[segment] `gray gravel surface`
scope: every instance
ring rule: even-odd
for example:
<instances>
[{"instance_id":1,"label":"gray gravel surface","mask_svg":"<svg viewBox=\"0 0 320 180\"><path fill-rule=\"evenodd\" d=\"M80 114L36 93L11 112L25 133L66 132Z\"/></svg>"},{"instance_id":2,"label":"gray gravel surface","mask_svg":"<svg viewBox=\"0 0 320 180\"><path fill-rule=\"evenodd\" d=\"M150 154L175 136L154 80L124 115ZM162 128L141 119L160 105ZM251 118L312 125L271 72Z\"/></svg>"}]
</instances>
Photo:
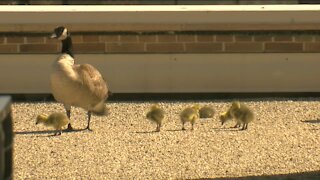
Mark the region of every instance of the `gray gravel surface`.
<instances>
[{"instance_id":1,"label":"gray gravel surface","mask_svg":"<svg viewBox=\"0 0 320 180\"><path fill-rule=\"evenodd\" d=\"M52 136L53 132L51 128L40 125L35 126L35 118L39 113L64 112L62 105L57 103L13 103L13 112L15 137L14 152L14 179L192 179L203 178L256 176L285 174L314 171L320 171L320 99L314 98L307 99L248 99L242 101L252 108L256 115L256 120L248 125L248 130L240 131L231 127L236 123L232 121L221 127L217 114L211 119L199 120L195 125L195 130L190 132L190 124L186 125L187 131L181 131L181 124L178 116L182 109L195 103L202 105L211 105L218 114L224 111L230 106L230 100L201 101L179 101L157 102L166 110L166 118L160 133L154 132L156 125L145 119L145 114L153 102L106 102L111 112L107 117L92 116L92 132L80 129L86 128L86 112L78 108L72 108L71 120L75 128L80 130L73 132L63 132L61 136Z\"/></svg>"}]
</instances>

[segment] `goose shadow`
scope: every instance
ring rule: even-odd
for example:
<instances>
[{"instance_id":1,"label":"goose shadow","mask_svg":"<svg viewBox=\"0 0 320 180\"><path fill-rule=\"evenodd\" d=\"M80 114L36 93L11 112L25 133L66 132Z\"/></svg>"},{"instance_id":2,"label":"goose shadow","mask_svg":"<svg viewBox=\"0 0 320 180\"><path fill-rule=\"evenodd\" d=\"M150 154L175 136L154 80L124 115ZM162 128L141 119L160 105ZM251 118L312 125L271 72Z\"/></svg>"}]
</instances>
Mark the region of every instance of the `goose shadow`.
<instances>
[{"instance_id":1,"label":"goose shadow","mask_svg":"<svg viewBox=\"0 0 320 180\"><path fill-rule=\"evenodd\" d=\"M291 173L283 174L265 175L252 176L234 177L228 177L206 178L188 179L191 180L310 180L319 179L320 175L320 171L311 171L307 172Z\"/></svg>"},{"instance_id":2,"label":"goose shadow","mask_svg":"<svg viewBox=\"0 0 320 180\"><path fill-rule=\"evenodd\" d=\"M311 120L301 120L301 122L308 123L313 123L311 124L320 123L320 119L313 119Z\"/></svg>"},{"instance_id":3,"label":"goose shadow","mask_svg":"<svg viewBox=\"0 0 320 180\"><path fill-rule=\"evenodd\" d=\"M57 132L54 130L44 130L42 131L19 131L13 132L17 135L36 135L47 134L51 134ZM73 133L83 131L87 129L85 128L83 129L75 129L71 131L69 130L63 130L62 133Z\"/></svg>"}]
</instances>

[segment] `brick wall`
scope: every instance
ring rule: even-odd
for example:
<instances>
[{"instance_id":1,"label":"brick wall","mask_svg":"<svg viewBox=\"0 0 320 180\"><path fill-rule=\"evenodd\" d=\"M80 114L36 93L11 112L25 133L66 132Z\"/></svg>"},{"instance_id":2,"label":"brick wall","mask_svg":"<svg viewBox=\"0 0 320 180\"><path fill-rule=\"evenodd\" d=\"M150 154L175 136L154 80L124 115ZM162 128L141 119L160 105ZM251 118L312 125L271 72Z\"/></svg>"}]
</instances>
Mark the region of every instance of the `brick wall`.
<instances>
[{"instance_id":1,"label":"brick wall","mask_svg":"<svg viewBox=\"0 0 320 180\"><path fill-rule=\"evenodd\" d=\"M118 33L75 33L72 34L75 53L147 53L237 53L283 53L320 52L320 34L316 33L300 32L267 32L263 33L259 32L246 33L234 32L227 33L217 32L212 32L172 33L146 33L142 34ZM10 54L13 53L59 53L61 46L57 40L48 38L49 34L26 33L22 34L18 33L13 34L7 33L0 33L0 53Z\"/></svg>"}]
</instances>

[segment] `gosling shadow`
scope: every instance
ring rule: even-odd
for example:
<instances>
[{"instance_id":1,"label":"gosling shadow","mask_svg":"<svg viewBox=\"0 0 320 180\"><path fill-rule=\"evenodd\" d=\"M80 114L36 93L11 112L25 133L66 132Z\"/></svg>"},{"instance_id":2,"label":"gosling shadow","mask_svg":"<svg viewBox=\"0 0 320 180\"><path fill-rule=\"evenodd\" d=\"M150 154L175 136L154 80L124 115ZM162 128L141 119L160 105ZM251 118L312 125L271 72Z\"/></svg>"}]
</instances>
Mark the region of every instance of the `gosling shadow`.
<instances>
[{"instance_id":1,"label":"gosling shadow","mask_svg":"<svg viewBox=\"0 0 320 180\"><path fill-rule=\"evenodd\" d=\"M137 131L133 133L142 134L147 134L160 133L157 131Z\"/></svg>"},{"instance_id":2,"label":"gosling shadow","mask_svg":"<svg viewBox=\"0 0 320 180\"><path fill-rule=\"evenodd\" d=\"M313 128L309 130L313 131L317 131L320 130L320 128Z\"/></svg>"},{"instance_id":3,"label":"gosling shadow","mask_svg":"<svg viewBox=\"0 0 320 180\"><path fill-rule=\"evenodd\" d=\"M244 131L246 131L241 129L241 128L227 127L223 127L221 128L211 128L215 131L241 131L239 132Z\"/></svg>"},{"instance_id":4,"label":"gosling shadow","mask_svg":"<svg viewBox=\"0 0 320 180\"><path fill-rule=\"evenodd\" d=\"M57 131L53 130L45 130L43 131L19 131L13 132L17 135L38 135L49 134L53 134ZM82 131L87 130L86 128L82 129L75 129L71 131L69 130L63 130L62 133L74 133Z\"/></svg>"},{"instance_id":5,"label":"gosling shadow","mask_svg":"<svg viewBox=\"0 0 320 180\"><path fill-rule=\"evenodd\" d=\"M301 122L308 123L317 124L315 123L320 123L320 119L315 119L317 120L311 119L313 120L301 120Z\"/></svg>"},{"instance_id":6,"label":"gosling shadow","mask_svg":"<svg viewBox=\"0 0 320 180\"><path fill-rule=\"evenodd\" d=\"M170 129L165 131L174 132L183 131L181 132L186 131L188 130L176 129Z\"/></svg>"}]
</instances>

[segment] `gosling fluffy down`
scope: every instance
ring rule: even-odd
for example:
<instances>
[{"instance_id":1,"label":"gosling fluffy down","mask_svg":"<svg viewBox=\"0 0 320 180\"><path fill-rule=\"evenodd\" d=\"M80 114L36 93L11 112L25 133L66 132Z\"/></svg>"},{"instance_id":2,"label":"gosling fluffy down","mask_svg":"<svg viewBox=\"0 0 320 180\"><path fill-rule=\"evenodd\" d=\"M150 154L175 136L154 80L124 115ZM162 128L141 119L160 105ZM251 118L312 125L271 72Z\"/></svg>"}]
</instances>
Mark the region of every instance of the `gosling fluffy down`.
<instances>
[{"instance_id":1,"label":"gosling fluffy down","mask_svg":"<svg viewBox=\"0 0 320 180\"><path fill-rule=\"evenodd\" d=\"M49 115L45 114L41 114L37 116L36 120L36 124L40 124L41 123L47 126L53 127L56 131L54 134L55 135L61 135L62 133L62 128L68 124L69 122L69 118L63 113L55 112Z\"/></svg>"},{"instance_id":2,"label":"gosling fluffy down","mask_svg":"<svg viewBox=\"0 0 320 180\"><path fill-rule=\"evenodd\" d=\"M209 106L202 106L204 107L200 108L199 112L200 118L213 118L215 112L213 108Z\"/></svg>"},{"instance_id":3,"label":"gosling fluffy down","mask_svg":"<svg viewBox=\"0 0 320 180\"><path fill-rule=\"evenodd\" d=\"M249 123L254 120L254 114L251 109L242 103L241 103L238 101L234 101L228 111L220 115L220 120L222 124L222 125L227 121L233 119L237 120L236 121L236 123L235 127L239 127L242 125L241 131L242 130L244 130L248 128L248 123Z\"/></svg>"},{"instance_id":4,"label":"gosling fluffy down","mask_svg":"<svg viewBox=\"0 0 320 180\"><path fill-rule=\"evenodd\" d=\"M200 115L199 116L199 112L200 106L198 105L193 105L195 106L185 108L180 114L180 118L182 125L182 130L185 130L185 124L186 122L190 122L192 126L191 130L194 130L194 125L197 120L198 120Z\"/></svg>"},{"instance_id":5,"label":"gosling fluffy down","mask_svg":"<svg viewBox=\"0 0 320 180\"><path fill-rule=\"evenodd\" d=\"M152 120L151 121L156 123L157 125L156 130L154 131L158 132L160 131L162 124L162 122L165 116L165 113L163 109L162 109L157 105L152 105L150 109L148 113L147 111L146 117L148 120Z\"/></svg>"}]
</instances>

